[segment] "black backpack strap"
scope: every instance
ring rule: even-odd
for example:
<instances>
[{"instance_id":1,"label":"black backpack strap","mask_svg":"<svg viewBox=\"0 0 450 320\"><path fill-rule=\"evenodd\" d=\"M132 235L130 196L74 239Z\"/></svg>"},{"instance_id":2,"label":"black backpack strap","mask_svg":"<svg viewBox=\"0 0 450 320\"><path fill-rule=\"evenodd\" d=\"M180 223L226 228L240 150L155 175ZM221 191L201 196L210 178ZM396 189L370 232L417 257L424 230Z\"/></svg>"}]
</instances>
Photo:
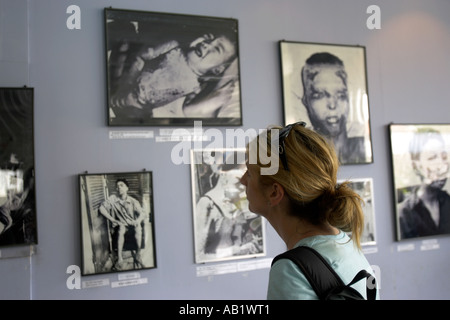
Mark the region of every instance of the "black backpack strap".
<instances>
[{"instance_id":1,"label":"black backpack strap","mask_svg":"<svg viewBox=\"0 0 450 320\"><path fill-rule=\"evenodd\" d=\"M332 289L339 286L344 286L344 284L335 272L317 251L309 247L304 246L300 246L287 251L275 257L272 262L272 266L278 259L290 259L298 266L309 282L320 300L324 300L328 292Z\"/></svg>"},{"instance_id":2,"label":"black backpack strap","mask_svg":"<svg viewBox=\"0 0 450 320\"><path fill-rule=\"evenodd\" d=\"M295 263L300 269L307 279L320 300L324 300L333 289L345 287L345 285L341 279L334 270L317 251L312 248L305 246L300 246L285 252L275 257L272 262L272 266L278 259L289 259ZM364 278L368 281L370 279L374 279L372 275L365 270L361 270L347 286L350 286ZM374 300L376 296L376 284L373 289L369 289L369 283L366 283L367 287L367 300Z\"/></svg>"}]
</instances>

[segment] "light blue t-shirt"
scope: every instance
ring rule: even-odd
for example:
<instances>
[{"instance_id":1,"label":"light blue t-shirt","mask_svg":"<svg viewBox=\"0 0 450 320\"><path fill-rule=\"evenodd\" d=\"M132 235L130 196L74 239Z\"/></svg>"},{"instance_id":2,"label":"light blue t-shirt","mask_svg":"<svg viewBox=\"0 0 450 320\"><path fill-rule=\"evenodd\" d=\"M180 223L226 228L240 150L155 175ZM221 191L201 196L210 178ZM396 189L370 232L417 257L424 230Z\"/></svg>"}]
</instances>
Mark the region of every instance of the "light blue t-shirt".
<instances>
[{"instance_id":1,"label":"light blue t-shirt","mask_svg":"<svg viewBox=\"0 0 450 320\"><path fill-rule=\"evenodd\" d=\"M324 258L333 268L345 284L348 284L361 269L364 269L373 275L373 270L362 252L355 246L353 242L346 233L341 231L338 235L322 235L309 237L299 241L294 247L307 246L313 248L321 254ZM267 296L267 300L317 300L318 298L308 281L295 263L288 259L279 259L272 267L270 272ZM352 287L360 292L365 299L366 297L366 281L362 280L352 286ZM377 291L377 300L379 295Z\"/></svg>"}]
</instances>

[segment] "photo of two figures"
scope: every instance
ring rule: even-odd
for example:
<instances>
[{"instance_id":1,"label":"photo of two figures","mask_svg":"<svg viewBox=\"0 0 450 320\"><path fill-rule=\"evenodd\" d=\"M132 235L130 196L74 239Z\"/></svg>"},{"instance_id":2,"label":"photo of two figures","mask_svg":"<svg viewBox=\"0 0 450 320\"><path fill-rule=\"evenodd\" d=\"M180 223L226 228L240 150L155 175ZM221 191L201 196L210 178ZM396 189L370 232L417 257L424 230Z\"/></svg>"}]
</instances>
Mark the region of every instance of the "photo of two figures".
<instances>
[{"instance_id":1,"label":"photo of two figures","mask_svg":"<svg viewBox=\"0 0 450 320\"><path fill-rule=\"evenodd\" d=\"M193 207L193 214L195 249L195 262L200 263L225 260L256 257L265 255L265 227L263 218L249 211L245 188L240 181L246 170L245 159L245 149L200 149L191 151L191 164Z\"/></svg>"}]
</instances>

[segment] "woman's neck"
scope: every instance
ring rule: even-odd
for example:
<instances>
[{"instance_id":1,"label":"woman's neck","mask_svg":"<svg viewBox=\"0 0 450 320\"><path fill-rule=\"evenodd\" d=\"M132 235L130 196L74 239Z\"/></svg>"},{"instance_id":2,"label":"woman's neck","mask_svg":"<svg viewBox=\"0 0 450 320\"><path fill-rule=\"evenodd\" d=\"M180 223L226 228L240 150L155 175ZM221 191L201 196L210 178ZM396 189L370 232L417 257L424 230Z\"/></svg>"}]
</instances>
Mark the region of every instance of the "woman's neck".
<instances>
[{"instance_id":1,"label":"woman's neck","mask_svg":"<svg viewBox=\"0 0 450 320\"><path fill-rule=\"evenodd\" d=\"M305 238L318 235L335 235L339 234L340 230L334 227L327 222L318 224L314 224L306 220L301 218L297 215L293 214L292 207L287 195L273 205L269 202L266 210L259 213L265 217L277 232L278 234L286 244L288 250L293 248L299 241ZM306 208L302 208L301 210L306 210Z\"/></svg>"},{"instance_id":2,"label":"woman's neck","mask_svg":"<svg viewBox=\"0 0 450 320\"><path fill-rule=\"evenodd\" d=\"M303 222L299 222L298 228L289 234L285 242L287 249L291 249L301 240L309 237L321 235L335 235L339 234L339 230L336 228L328 224L322 225L317 226L309 224L302 226Z\"/></svg>"},{"instance_id":3,"label":"woman's neck","mask_svg":"<svg viewBox=\"0 0 450 320\"><path fill-rule=\"evenodd\" d=\"M288 250L293 248L299 241L308 237L319 235L335 235L339 234L339 230L327 223L316 225L294 216L290 215L284 211L276 211L266 217L285 243Z\"/></svg>"}]
</instances>

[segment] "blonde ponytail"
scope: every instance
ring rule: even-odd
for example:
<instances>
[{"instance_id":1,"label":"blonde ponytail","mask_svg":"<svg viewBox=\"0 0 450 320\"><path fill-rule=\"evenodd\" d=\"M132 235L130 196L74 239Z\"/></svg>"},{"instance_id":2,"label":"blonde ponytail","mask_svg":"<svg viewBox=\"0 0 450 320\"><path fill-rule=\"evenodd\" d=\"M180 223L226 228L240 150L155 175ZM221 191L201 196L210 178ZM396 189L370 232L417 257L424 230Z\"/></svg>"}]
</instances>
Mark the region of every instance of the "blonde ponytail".
<instances>
[{"instance_id":1,"label":"blonde ponytail","mask_svg":"<svg viewBox=\"0 0 450 320\"><path fill-rule=\"evenodd\" d=\"M362 208L363 200L357 193L348 186L348 181L336 186L334 193L334 205L330 204L327 206L331 209L327 211L326 221L331 225L344 231L349 233L354 242L358 248L361 248L360 241L364 224L364 216Z\"/></svg>"}]
</instances>

